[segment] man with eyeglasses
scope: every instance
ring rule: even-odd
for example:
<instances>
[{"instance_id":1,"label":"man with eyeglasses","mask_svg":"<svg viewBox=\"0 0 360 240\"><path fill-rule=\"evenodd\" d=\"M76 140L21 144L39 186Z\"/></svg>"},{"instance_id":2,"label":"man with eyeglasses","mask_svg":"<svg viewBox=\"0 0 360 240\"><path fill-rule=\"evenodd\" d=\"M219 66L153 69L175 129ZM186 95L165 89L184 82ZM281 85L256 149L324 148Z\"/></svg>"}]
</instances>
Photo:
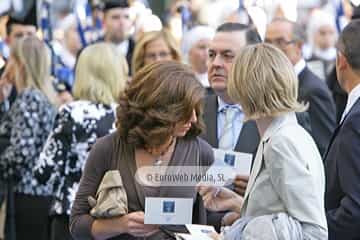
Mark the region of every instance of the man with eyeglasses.
<instances>
[{"instance_id":1,"label":"man with eyeglasses","mask_svg":"<svg viewBox=\"0 0 360 240\"><path fill-rule=\"evenodd\" d=\"M299 93L298 97L300 102L310 103L308 111L310 116L312 134L311 134L315 141L321 154L323 155L327 147L336 124L336 115L335 106L330 92L326 84L307 68L305 61L302 56L302 46L306 39L304 31L298 24L285 19L276 18L267 27L265 38L265 41L274 45L283 51L293 65L299 80Z\"/></svg>"}]
</instances>

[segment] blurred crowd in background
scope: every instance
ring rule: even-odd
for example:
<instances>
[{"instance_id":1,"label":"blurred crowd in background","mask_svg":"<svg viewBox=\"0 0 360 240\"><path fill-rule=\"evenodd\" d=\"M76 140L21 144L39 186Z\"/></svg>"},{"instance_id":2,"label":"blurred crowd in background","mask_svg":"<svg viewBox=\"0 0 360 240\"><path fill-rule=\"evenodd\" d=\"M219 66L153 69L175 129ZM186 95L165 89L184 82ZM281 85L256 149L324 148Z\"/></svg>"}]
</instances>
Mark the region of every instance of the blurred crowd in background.
<instances>
[{"instance_id":1,"label":"blurred crowd in background","mask_svg":"<svg viewBox=\"0 0 360 240\"><path fill-rule=\"evenodd\" d=\"M263 42L271 43L282 50L294 66L300 63L307 66L320 80L318 84L327 95L316 96L309 117L318 116L318 125L312 121L313 135L320 152L324 153L336 124L334 101L336 106L336 121L340 122L347 100L347 93L341 89L336 79L335 61L337 53L336 44L340 32L352 19L360 17L360 1L356 0L181 0L128 0L1 0L0 6L0 204L6 195L9 202L14 202L14 206L8 206L6 233L10 236L16 231L11 226L17 226L17 239L32 239L26 230L20 231L21 227L30 231L47 223L49 213L61 217L51 223L51 239L72 239L68 229L70 212L89 151L97 139L115 131L116 108L120 94L136 73L145 66L161 60L172 60L189 65L208 95L214 94L214 88L209 82L208 73L211 69L208 64L212 56L208 49L217 27L227 22L242 23L246 33L255 29ZM279 38L268 39L271 33L268 23L277 23L291 26L291 35ZM222 52L218 55L224 63L222 67L226 78L235 55L229 56ZM297 22L301 29L294 28L290 23ZM10 201L9 188L14 195L14 201ZM31 219L36 219L33 226L28 224ZM4 229L0 216L0 232ZM324 127L324 132L314 133ZM229 29L227 33L239 30ZM252 43L246 38L246 44ZM16 208L14 215L10 211ZM318 109L317 101L321 103Z\"/></svg>"},{"instance_id":2,"label":"blurred crowd in background","mask_svg":"<svg viewBox=\"0 0 360 240\"><path fill-rule=\"evenodd\" d=\"M129 54L131 54L135 42L139 40L144 33L166 29L172 36L174 43L179 50L183 61L189 62L189 51L200 35L205 34L225 22L254 23L263 39L267 24L275 17L283 17L301 24L304 30L306 40L303 46L304 59L311 61L310 67L320 78L325 79L332 69L332 64L335 58L335 50L334 46L338 33L349 21L354 14L358 14L355 7L358 1L342 0L311 0L303 1L263 0L224 0L158 1L136 0L129 1L130 7L124 15L104 17L104 13L110 8L100 0L74 0L70 1L32 0L27 1L11 0L6 0L0 2L0 52L3 59L0 63L2 67L9 56L9 42L12 37L6 29L6 22L16 21L37 27L37 35L46 42L51 49L52 55L52 74L56 79L58 92L66 91L70 92L74 83L74 67L78 53L81 49L110 35L110 40L119 46L119 50L126 55L127 51L125 42L130 39ZM194 33L186 34L196 25L207 25L209 29ZM131 66L130 55L127 55L128 61ZM70 96L64 95L64 102ZM206 51L206 41L202 47Z\"/></svg>"}]
</instances>

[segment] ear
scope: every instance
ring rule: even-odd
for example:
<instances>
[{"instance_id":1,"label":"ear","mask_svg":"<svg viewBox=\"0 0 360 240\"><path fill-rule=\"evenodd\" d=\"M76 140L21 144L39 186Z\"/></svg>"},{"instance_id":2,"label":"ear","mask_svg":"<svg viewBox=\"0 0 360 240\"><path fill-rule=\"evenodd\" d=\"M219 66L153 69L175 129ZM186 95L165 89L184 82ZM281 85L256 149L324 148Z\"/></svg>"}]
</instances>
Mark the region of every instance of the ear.
<instances>
[{"instance_id":1,"label":"ear","mask_svg":"<svg viewBox=\"0 0 360 240\"><path fill-rule=\"evenodd\" d=\"M7 35L5 38L5 42L10 48L9 44L10 46L10 37Z\"/></svg>"},{"instance_id":2,"label":"ear","mask_svg":"<svg viewBox=\"0 0 360 240\"><path fill-rule=\"evenodd\" d=\"M337 65L337 69L339 70L343 70L347 69L349 65L347 60L345 56L340 52L338 52L336 59Z\"/></svg>"},{"instance_id":3,"label":"ear","mask_svg":"<svg viewBox=\"0 0 360 240\"><path fill-rule=\"evenodd\" d=\"M298 55L299 53L301 57L302 56L302 52L303 42L301 41L296 41L295 44L297 49Z\"/></svg>"}]
</instances>

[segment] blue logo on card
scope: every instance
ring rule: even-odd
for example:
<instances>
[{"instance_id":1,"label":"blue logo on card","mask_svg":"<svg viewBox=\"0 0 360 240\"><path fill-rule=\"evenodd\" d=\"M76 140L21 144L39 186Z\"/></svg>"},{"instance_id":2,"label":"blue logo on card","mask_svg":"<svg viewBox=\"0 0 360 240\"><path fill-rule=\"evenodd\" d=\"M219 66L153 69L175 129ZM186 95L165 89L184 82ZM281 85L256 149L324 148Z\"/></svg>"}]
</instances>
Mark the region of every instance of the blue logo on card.
<instances>
[{"instance_id":1,"label":"blue logo on card","mask_svg":"<svg viewBox=\"0 0 360 240\"><path fill-rule=\"evenodd\" d=\"M235 166L235 155L231 154L225 154L224 158L224 162L229 165L233 167Z\"/></svg>"},{"instance_id":2,"label":"blue logo on card","mask_svg":"<svg viewBox=\"0 0 360 240\"><path fill-rule=\"evenodd\" d=\"M175 201L163 201L163 213L175 213Z\"/></svg>"}]
</instances>

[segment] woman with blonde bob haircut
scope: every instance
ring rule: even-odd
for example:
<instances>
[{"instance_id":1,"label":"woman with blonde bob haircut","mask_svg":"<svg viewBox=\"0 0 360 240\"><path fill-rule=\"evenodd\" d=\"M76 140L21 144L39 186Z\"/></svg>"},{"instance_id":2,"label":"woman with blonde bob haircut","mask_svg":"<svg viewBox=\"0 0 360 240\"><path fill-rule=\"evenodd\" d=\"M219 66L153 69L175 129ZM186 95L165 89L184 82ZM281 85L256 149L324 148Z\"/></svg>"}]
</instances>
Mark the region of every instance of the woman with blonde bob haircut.
<instances>
[{"instance_id":1,"label":"woman with blonde bob haircut","mask_svg":"<svg viewBox=\"0 0 360 240\"><path fill-rule=\"evenodd\" d=\"M292 68L285 67L289 64L288 58L278 57L274 57L279 55L279 50L273 47L264 44L264 46L255 48L244 52L238 57L233 66L228 87L228 93L234 101L240 103L247 118L254 120L265 117L276 117L288 112L297 112L304 111L307 107L297 102L298 94L298 80ZM248 67L241 67L245 65Z\"/></svg>"},{"instance_id":2,"label":"woman with blonde bob haircut","mask_svg":"<svg viewBox=\"0 0 360 240\"><path fill-rule=\"evenodd\" d=\"M302 111L306 108L297 101L298 82L292 65L285 55L279 50L269 44L258 44L245 47L236 58L228 84L229 96L236 102L240 103L247 119L255 119L261 139L253 165L245 195L242 197L228 189L202 185L198 187L199 192L203 197L205 206L211 210L218 211L228 210L236 212L240 218L222 235L213 236L217 239L249 239L265 239L287 239L297 240L310 239L327 239L327 225L324 207L324 201L325 181L322 160L314 141L308 133L298 123L294 111Z\"/></svg>"},{"instance_id":3,"label":"woman with blonde bob haircut","mask_svg":"<svg viewBox=\"0 0 360 240\"><path fill-rule=\"evenodd\" d=\"M132 60L132 74L135 74L140 69L146 65L159 61L170 60L181 62L181 55L179 47L175 40L169 31L165 30L155 31L145 33L139 40L136 44L133 55Z\"/></svg>"},{"instance_id":4,"label":"woman with blonde bob haircut","mask_svg":"<svg viewBox=\"0 0 360 240\"><path fill-rule=\"evenodd\" d=\"M51 211L52 218L51 227L51 240L60 239L64 240L71 239L68 227L69 218L71 207L82 173L82 169L84 165L89 151L97 138L101 137L115 130L115 115L116 101L126 85L128 76L127 77L128 70L125 57L118 52L113 45L106 43L98 43L89 46L82 51L79 57L76 69L74 92L75 101L62 106L56 118L55 125L40 156L40 160L36 170L35 174L39 182L43 184L47 184L51 190L55 198Z\"/></svg>"}]
</instances>

